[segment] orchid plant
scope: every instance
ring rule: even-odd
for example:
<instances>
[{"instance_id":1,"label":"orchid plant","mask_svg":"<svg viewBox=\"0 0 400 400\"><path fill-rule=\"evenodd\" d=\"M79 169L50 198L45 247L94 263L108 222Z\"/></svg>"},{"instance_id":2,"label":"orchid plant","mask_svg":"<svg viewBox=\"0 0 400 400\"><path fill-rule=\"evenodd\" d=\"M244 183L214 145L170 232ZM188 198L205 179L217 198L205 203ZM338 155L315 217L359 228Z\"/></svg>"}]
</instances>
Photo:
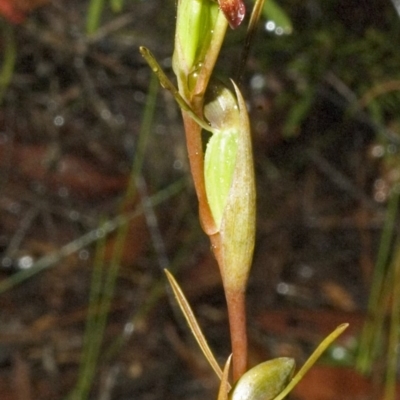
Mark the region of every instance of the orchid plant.
<instances>
[{"instance_id":1,"label":"orchid plant","mask_svg":"<svg viewBox=\"0 0 400 400\"><path fill-rule=\"evenodd\" d=\"M346 329L347 324L342 324L326 338L294 377L294 360L290 358L279 358L267 361L249 369L247 363L247 346L245 293L252 260L255 238L256 195L249 120L245 102L237 85L232 80L232 89L212 78L212 72L220 51L228 26L235 30L242 22L245 15L245 6L241 0L178 0L173 68L177 81L177 87L169 80L148 48L141 47L140 51L158 78L161 85L172 93L182 112L191 172L199 204L199 214L201 225L208 236L221 273L227 304L231 336L232 354L222 371L209 346L182 291L172 275L167 271L167 276L179 304L195 337L207 359L221 381L218 400L279 400L284 398L332 341ZM246 37L251 38L260 15L264 0L256 0ZM212 134L203 153L202 129ZM230 381L230 368L232 359L232 387ZM244 59L248 51L247 44L244 53Z\"/></svg>"}]
</instances>

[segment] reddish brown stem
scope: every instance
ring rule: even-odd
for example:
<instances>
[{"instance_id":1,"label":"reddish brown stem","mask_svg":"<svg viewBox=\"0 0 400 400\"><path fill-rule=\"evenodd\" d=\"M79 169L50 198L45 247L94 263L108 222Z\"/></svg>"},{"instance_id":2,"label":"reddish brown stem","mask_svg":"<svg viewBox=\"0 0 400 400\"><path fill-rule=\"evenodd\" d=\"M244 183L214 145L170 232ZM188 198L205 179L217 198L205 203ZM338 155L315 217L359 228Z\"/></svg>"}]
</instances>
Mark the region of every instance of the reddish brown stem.
<instances>
[{"instance_id":1,"label":"reddish brown stem","mask_svg":"<svg viewBox=\"0 0 400 400\"><path fill-rule=\"evenodd\" d=\"M183 119L185 128L187 148L188 152L190 166L195 188L199 203L199 211L201 224L205 232L209 235L214 234L216 231L215 223L210 210L206 195L204 176L204 158L201 137L201 128L187 113L183 112Z\"/></svg>"},{"instance_id":2,"label":"reddish brown stem","mask_svg":"<svg viewBox=\"0 0 400 400\"><path fill-rule=\"evenodd\" d=\"M231 290L225 289L228 311L230 330L232 348L233 358L232 356L233 364L233 381L235 382L247 371L247 341L246 320L245 297L245 293L240 290Z\"/></svg>"},{"instance_id":3,"label":"reddish brown stem","mask_svg":"<svg viewBox=\"0 0 400 400\"><path fill-rule=\"evenodd\" d=\"M228 288L224 281L224 288L227 305L231 339L233 368L233 379L235 383L247 370L247 365L248 351L246 319L245 288ZM224 263L224 259L222 250L221 235L218 233L210 236L213 252L220 268L222 278L224 278L224 273L223 269Z\"/></svg>"},{"instance_id":4,"label":"reddish brown stem","mask_svg":"<svg viewBox=\"0 0 400 400\"><path fill-rule=\"evenodd\" d=\"M183 116L190 167L199 204L200 221L204 230L211 240L214 253L217 260L223 277L223 269L224 263L223 256L221 252L221 239L214 221L208 202L205 188L204 167L204 158L202 141L201 136L201 128L187 113L183 111ZM243 289L235 290L225 287L225 292L227 303L231 336L233 359L233 377L235 382L247 370L247 344L245 298L245 294ZM197 82L195 90L189 95L185 96L181 86L179 89L191 106L196 115L202 118L203 98L207 85L224 37L227 25L225 18L221 14L219 17L220 21L216 25L216 32L214 32L214 39L205 59L203 67Z\"/></svg>"}]
</instances>

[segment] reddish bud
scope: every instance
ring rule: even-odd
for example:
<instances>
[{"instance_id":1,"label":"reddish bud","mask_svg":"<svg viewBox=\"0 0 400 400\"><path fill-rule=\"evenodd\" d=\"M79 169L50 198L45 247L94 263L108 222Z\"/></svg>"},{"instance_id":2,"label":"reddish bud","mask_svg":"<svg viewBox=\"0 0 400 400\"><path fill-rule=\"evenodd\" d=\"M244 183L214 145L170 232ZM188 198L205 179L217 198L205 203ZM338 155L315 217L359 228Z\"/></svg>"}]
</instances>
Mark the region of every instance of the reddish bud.
<instances>
[{"instance_id":1,"label":"reddish bud","mask_svg":"<svg viewBox=\"0 0 400 400\"><path fill-rule=\"evenodd\" d=\"M19 24L23 22L26 18L26 14L43 5L47 4L51 0L0 0L0 15L7 19L10 22L14 24Z\"/></svg>"},{"instance_id":2,"label":"reddish bud","mask_svg":"<svg viewBox=\"0 0 400 400\"><path fill-rule=\"evenodd\" d=\"M242 0L218 0L220 8L224 14L228 21L231 28L234 29L238 27L241 23L245 15L245 6Z\"/></svg>"},{"instance_id":3,"label":"reddish bud","mask_svg":"<svg viewBox=\"0 0 400 400\"><path fill-rule=\"evenodd\" d=\"M0 14L4 17L10 22L15 24L19 24L23 22L25 18L25 14L17 8L15 6L12 1L8 0L0 0Z\"/></svg>"}]
</instances>

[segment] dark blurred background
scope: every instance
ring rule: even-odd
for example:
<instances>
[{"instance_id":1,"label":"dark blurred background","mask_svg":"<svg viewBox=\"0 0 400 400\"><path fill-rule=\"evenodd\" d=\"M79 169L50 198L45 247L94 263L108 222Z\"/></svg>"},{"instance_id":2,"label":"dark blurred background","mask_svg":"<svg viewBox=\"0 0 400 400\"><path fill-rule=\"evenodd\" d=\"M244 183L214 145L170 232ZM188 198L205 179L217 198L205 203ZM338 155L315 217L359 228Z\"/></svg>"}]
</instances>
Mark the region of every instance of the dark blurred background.
<instances>
[{"instance_id":1,"label":"dark blurred background","mask_svg":"<svg viewBox=\"0 0 400 400\"><path fill-rule=\"evenodd\" d=\"M168 292L162 268L171 268L180 282L218 359L223 363L230 351L224 297L216 264L198 222L197 204L189 174L180 111L169 94L151 83L151 71L137 51L142 44L151 49L171 79L176 0L91 1L87 0L1 0L0 139L0 396L1 400L59 399L205 399L217 395L218 382L197 347ZM400 22L396 10L389 0L306 1L283 0L278 3L283 14L265 13L260 21L241 84L251 118L258 192L257 242L248 292L250 359L252 365L275 356L292 356L300 366L322 339L342 321L352 325L338 343L308 375L291 398L299 400L379 400L386 356L378 355L368 377L355 372L354 366L387 209L399 180ZM222 77L236 77L246 31L245 26L229 32L216 71ZM101 319L104 309L95 307L94 325L88 326L88 307L97 281L111 299L103 332ZM121 224L127 228L125 245L116 269L113 257ZM398 253L395 241L398 224L394 214L394 233L388 240L388 261ZM97 343L101 351L84 367L90 344ZM99 25L88 35L88 29L98 6ZM132 174L132 166L139 157L144 157L140 170ZM135 195L127 196L129 181L137 182Z\"/></svg>"}]
</instances>

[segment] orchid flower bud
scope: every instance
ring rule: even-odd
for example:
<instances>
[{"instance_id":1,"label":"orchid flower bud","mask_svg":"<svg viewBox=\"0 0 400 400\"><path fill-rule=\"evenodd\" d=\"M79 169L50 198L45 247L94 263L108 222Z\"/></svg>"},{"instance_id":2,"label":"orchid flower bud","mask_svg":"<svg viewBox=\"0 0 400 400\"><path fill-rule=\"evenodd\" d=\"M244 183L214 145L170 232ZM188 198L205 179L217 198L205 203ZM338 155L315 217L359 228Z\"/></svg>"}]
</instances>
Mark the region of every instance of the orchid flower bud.
<instances>
[{"instance_id":1,"label":"orchid flower bud","mask_svg":"<svg viewBox=\"0 0 400 400\"><path fill-rule=\"evenodd\" d=\"M235 85L236 97L224 85L211 83L212 90L206 94L204 112L205 117L216 131L211 138L207 146L205 154L205 182L207 198L216 225L221 238L223 262L220 266L225 288L244 290L250 269L255 239L255 186L249 121L245 104L239 90Z\"/></svg>"},{"instance_id":2,"label":"orchid flower bud","mask_svg":"<svg viewBox=\"0 0 400 400\"><path fill-rule=\"evenodd\" d=\"M282 357L270 360L257 365L246 372L237 382L229 394L229 400L272 400L286 387L293 375L295 367L295 361L291 358Z\"/></svg>"},{"instance_id":3,"label":"orchid flower bud","mask_svg":"<svg viewBox=\"0 0 400 400\"><path fill-rule=\"evenodd\" d=\"M244 18L245 14L245 8L244 4L242 0L219 0L219 5L221 9L229 23L230 27L233 29L237 28L241 23Z\"/></svg>"},{"instance_id":4,"label":"orchid flower bud","mask_svg":"<svg viewBox=\"0 0 400 400\"><path fill-rule=\"evenodd\" d=\"M178 0L176 31L175 36L175 47L173 57L173 67L174 71L177 76L180 88L184 85L184 91L188 91L188 78L191 74L195 74L196 70L200 68L211 42L215 23L219 12L217 3L211 0Z\"/></svg>"},{"instance_id":5,"label":"orchid flower bud","mask_svg":"<svg viewBox=\"0 0 400 400\"><path fill-rule=\"evenodd\" d=\"M239 112L237 102L235 97L229 89L220 83L213 82L210 86L206 94L205 99L204 116L211 126L216 131L212 136L208 142L205 154L205 180L207 197L214 220L218 228L221 226L222 218L231 186L236 163L236 157L239 141Z\"/></svg>"}]
</instances>

